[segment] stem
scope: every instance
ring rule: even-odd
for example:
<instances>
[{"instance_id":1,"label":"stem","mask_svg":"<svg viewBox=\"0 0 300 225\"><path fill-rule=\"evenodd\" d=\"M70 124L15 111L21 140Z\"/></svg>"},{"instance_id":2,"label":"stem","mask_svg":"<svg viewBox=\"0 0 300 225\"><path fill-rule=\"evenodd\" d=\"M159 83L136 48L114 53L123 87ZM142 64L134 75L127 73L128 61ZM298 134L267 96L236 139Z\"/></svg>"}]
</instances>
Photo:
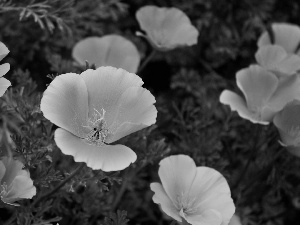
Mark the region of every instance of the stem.
<instances>
[{"instance_id":1,"label":"stem","mask_svg":"<svg viewBox=\"0 0 300 225\"><path fill-rule=\"evenodd\" d=\"M151 52L145 59L140 66L137 72L138 75L150 61L153 57L155 55L156 51L154 48Z\"/></svg>"},{"instance_id":2,"label":"stem","mask_svg":"<svg viewBox=\"0 0 300 225\"><path fill-rule=\"evenodd\" d=\"M39 203L39 202L48 197L49 197L55 193L69 181L83 168L85 164L83 163L81 163L71 174L51 191L42 196L38 198L33 202L31 206L33 207Z\"/></svg>"}]
</instances>

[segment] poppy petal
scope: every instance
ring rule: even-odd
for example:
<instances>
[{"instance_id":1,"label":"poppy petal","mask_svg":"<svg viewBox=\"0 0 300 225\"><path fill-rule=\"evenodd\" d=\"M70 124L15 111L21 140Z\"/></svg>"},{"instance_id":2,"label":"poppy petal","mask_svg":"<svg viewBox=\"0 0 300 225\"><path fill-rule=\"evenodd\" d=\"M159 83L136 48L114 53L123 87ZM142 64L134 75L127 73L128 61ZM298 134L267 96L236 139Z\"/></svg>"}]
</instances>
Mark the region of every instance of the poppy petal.
<instances>
[{"instance_id":1,"label":"poppy petal","mask_svg":"<svg viewBox=\"0 0 300 225\"><path fill-rule=\"evenodd\" d=\"M122 95L128 88L133 87L140 87L143 83L140 77L135 74L126 71L122 69L117 69L113 67L100 67L95 70L87 70L81 74L81 76L85 82L88 92L89 100L88 98L89 106L89 112L94 112L95 109L100 112L103 108L106 112L105 114L105 118L108 128L112 123L117 113L117 104Z\"/></svg>"},{"instance_id":2,"label":"poppy petal","mask_svg":"<svg viewBox=\"0 0 300 225\"><path fill-rule=\"evenodd\" d=\"M77 74L72 73L68 73L56 77L50 84L44 93L41 102L41 110L46 118L56 125L67 130L75 135L80 137L84 137L86 133L86 128L82 127L86 124L88 112L88 95L87 88L83 79Z\"/></svg>"},{"instance_id":3,"label":"poppy petal","mask_svg":"<svg viewBox=\"0 0 300 225\"><path fill-rule=\"evenodd\" d=\"M262 108L266 105L278 86L278 79L275 74L268 71L259 66L255 65L242 70L238 71L236 75L237 85L242 91L246 99L247 105L250 111L255 111Z\"/></svg>"},{"instance_id":4,"label":"poppy petal","mask_svg":"<svg viewBox=\"0 0 300 225\"><path fill-rule=\"evenodd\" d=\"M6 170L5 166L1 160L0 162L0 183L2 183L2 180L5 174Z\"/></svg>"},{"instance_id":5,"label":"poppy petal","mask_svg":"<svg viewBox=\"0 0 300 225\"><path fill-rule=\"evenodd\" d=\"M188 223L194 225L221 225L222 223L222 218L221 214L217 211L212 209L207 209L200 213L202 214L195 214L187 215L185 216Z\"/></svg>"},{"instance_id":6,"label":"poppy petal","mask_svg":"<svg viewBox=\"0 0 300 225\"><path fill-rule=\"evenodd\" d=\"M122 95L119 100L117 104L117 110L118 112L114 121L114 122L109 129L114 132L113 139L109 142L113 142L121 138L130 134L153 124L156 122L157 112L156 108L153 104L156 102L154 97L148 90L141 87L131 87L126 90Z\"/></svg>"},{"instance_id":7,"label":"poppy petal","mask_svg":"<svg viewBox=\"0 0 300 225\"><path fill-rule=\"evenodd\" d=\"M268 46L263 46L259 48L255 55L256 60L262 67L269 68L267 69L276 67L276 65L287 57L287 54L283 47L276 45L266 45Z\"/></svg>"},{"instance_id":8,"label":"poppy petal","mask_svg":"<svg viewBox=\"0 0 300 225\"><path fill-rule=\"evenodd\" d=\"M89 37L84 39L80 41L74 46L72 54L74 59L80 64L84 66L86 60L91 64L95 64L96 67L103 66L111 66L124 69L129 72L136 73L137 69L140 62L140 56L138 51L134 44L130 41L121 36L117 35L108 35L101 37Z\"/></svg>"},{"instance_id":9,"label":"poppy petal","mask_svg":"<svg viewBox=\"0 0 300 225\"><path fill-rule=\"evenodd\" d=\"M277 112L283 109L284 106L290 102L294 100L300 100L300 77L298 74L294 74L283 78L281 79L277 89L275 93L273 95L268 104L268 108L269 106L273 111Z\"/></svg>"},{"instance_id":10,"label":"poppy petal","mask_svg":"<svg viewBox=\"0 0 300 225\"><path fill-rule=\"evenodd\" d=\"M136 17L142 30L144 30L151 41L159 48L171 49L179 46L186 45L188 46L196 44L199 33L197 29L192 25L190 20L185 13L180 10L176 8L170 8L151 6L144 6L137 11Z\"/></svg>"},{"instance_id":11,"label":"poppy petal","mask_svg":"<svg viewBox=\"0 0 300 225\"><path fill-rule=\"evenodd\" d=\"M163 187L160 183L152 183L150 184L150 188L154 193L153 198L153 202L160 205L162 209L167 215L180 222L182 221L182 218L180 216L178 211L175 206L171 200L168 196Z\"/></svg>"},{"instance_id":12,"label":"poppy petal","mask_svg":"<svg viewBox=\"0 0 300 225\"><path fill-rule=\"evenodd\" d=\"M0 77L4 76L10 69L10 64L9 63L5 63L1 65L0 66Z\"/></svg>"},{"instance_id":13,"label":"poppy petal","mask_svg":"<svg viewBox=\"0 0 300 225\"><path fill-rule=\"evenodd\" d=\"M10 81L6 79L1 77L0 80L0 97L3 96L9 86L11 86L11 82Z\"/></svg>"},{"instance_id":14,"label":"poppy petal","mask_svg":"<svg viewBox=\"0 0 300 225\"><path fill-rule=\"evenodd\" d=\"M27 171L28 175L29 176L17 176L15 177L7 194L5 197L5 199L2 199L3 201L7 203L11 203L17 199L18 198L32 198L35 194L36 196L36 189L33 185L33 181L30 179L29 174Z\"/></svg>"},{"instance_id":15,"label":"poppy petal","mask_svg":"<svg viewBox=\"0 0 300 225\"><path fill-rule=\"evenodd\" d=\"M225 178L217 171L211 168L205 167L197 167L197 172L196 176L194 180L189 194L190 198L195 199L198 203L196 207L198 210L198 214L202 214L202 211L206 209L213 209L221 214L222 221L228 224L231 218L235 211L235 207L232 199L230 189L228 184Z\"/></svg>"},{"instance_id":16,"label":"poppy petal","mask_svg":"<svg viewBox=\"0 0 300 225\"><path fill-rule=\"evenodd\" d=\"M269 122L267 121L262 121L262 117L259 111L257 112L250 112L246 105L246 103L244 99L235 93L227 90L225 90L221 93L220 97L220 101L222 104L229 105L232 111L238 111L236 112L240 115L239 116L252 122L253 123L257 123L265 125L269 124Z\"/></svg>"},{"instance_id":17,"label":"poppy petal","mask_svg":"<svg viewBox=\"0 0 300 225\"><path fill-rule=\"evenodd\" d=\"M196 167L195 163L191 157L184 155L176 155L165 158L161 160L159 169L158 173L165 191L175 206L177 203L178 197L180 197L187 194L194 179L196 175Z\"/></svg>"},{"instance_id":18,"label":"poppy petal","mask_svg":"<svg viewBox=\"0 0 300 225\"><path fill-rule=\"evenodd\" d=\"M8 48L1 42L0 43L0 62L9 52Z\"/></svg>"},{"instance_id":19,"label":"poppy petal","mask_svg":"<svg viewBox=\"0 0 300 225\"><path fill-rule=\"evenodd\" d=\"M22 169L24 166L24 165L21 161L17 160L12 159L14 158L8 157L3 157L2 159L2 163L3 163L6 169L6 172L3 178L2 177L2 182L4 182L9 186L13 181L18 174Z\"/></svg>"},{"instance_id":20,"label":"poppy petal","mask_svg":"<svg viewBox=\"0 0 300 225\"><path fill-rule=\"evenodd\" d=\"M101 169L106 172L113 171L123 170L131 164L129 163L134 163L137 157L135 153L129 148L125 146L121 145L109 145L97 146L88 144L84 140L79 138L71 133L63 129L59 128L55 132L55 141L57 145L61 150L64 154L73 156L76 162L86 162L87 166L95 170Z\"/></svg>"},{"instance_id":21,"label":"poppy petal","mask_svg":"<svg viewBox=\"0 0 300 225\"><path fill-rule=\"evenodd\" d=\"M271 41L269 35L266 30L263 34L262 34L258 41L258 46L260 47L266 45L274 44L282 46L286 51L288 53L295 53L295 51L299 44L300 40L300 30L299 26L294 25L286 23L274 23L273 25L272 23L272 28L274 35L274 43L271 43Z\"/></svg>"}]
</instances>

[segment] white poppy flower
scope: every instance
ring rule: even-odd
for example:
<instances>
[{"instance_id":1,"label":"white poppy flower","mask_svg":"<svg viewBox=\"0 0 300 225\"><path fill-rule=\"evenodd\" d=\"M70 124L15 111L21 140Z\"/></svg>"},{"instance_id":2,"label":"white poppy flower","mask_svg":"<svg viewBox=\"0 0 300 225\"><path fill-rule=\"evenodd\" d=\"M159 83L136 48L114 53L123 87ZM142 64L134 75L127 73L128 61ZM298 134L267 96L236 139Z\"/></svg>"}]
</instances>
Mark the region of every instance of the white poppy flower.
<instances>
[{"instance_id":1,"label":"white poppy flower","mask_svg":"<svg viewBox=\"0 0 300 225\"><path fill-rule=\"evenodd\" d=\"M235 206L231 197L230 189L226 180L221 174L212 168L204 167L196 167L195 162L189 156L183 155L178 155L165 158L161 161L158 173L162 183L151 183L150 188L154 192L153 201L161 206L162 210L171 217L180 222L184 220L193 225L227 225L229 222L235 210Z\"/></svg>"},{"instance_id":2,"label":"white poppy flower","mask_svg":"<svg viewBox=\"0 0 300 225\"><path fill-rule=\"evenodd\" d=\"M100 67L94 71L90 69L80 74L69 73L58 76L52 81L44 93L41 102L41 110L46 118L59 127L55 132L55 140L57 145L65 155L72 155L77 162L86 162L88 166L94 169L100 169L104 171L114 171L121 170L127 167L136 160L136 154L129 148L123 145L109 145L121 138L151 125L156 122L157 111L154 105L155 99L153 95L147 90L141 87L143 83L140 77L124 70L111 67Z\"/></svg>"},{"instance_id":3,"label":"white poppy flower","mask_svg":"<svg viewBox=\"0 0 300 225\"><path fill-rule=\"evenodd\" d=\"M25 166L19 161L11 158L5 157L0 161L0 192L1 200L6 203L17 206L19 205L13 202L23 199L29 199L36 195L36 189L33 185L33 181L31 180L30 175L28 171L21 169Z\"/></svg>"},{"instance_id":4,"label":"white poppy flower","mask_svg":"<svg viewBox=\"0 0 300 225\"><path fill-rule=\"evenodd\" d=\"M73 57L80 65L84 66L87 60L91 64L95 64L97 68L101 66L110 66L123 69L129 72L133 73L137 72L138 67L140 62L140 56L138 51L134 44L130 41L121 36L117 35L108 35L101 37L88 37L76 43L73 49L72 53Z\"/></svg>"},{"instance_id":5,"label":"white poppy flower","mask_svg":"<svg viewBox=\"0 0 300 225\"><path fill-rule=\"evenodd\" d=\"M235 214L234 214L231 219L229 223L229 225L242 225L240 217Z\"/></svg>"},{"instance_id":6,"label":"white poppy flower","mask_svg":"<svg viewBox=\"0 0 300 225\"><path fill-rule=\"evenodd\" d=\"M296 53L297 50L299 52L297 48L299 47L300 41L300 28L299 26L287 23L273 23L271 27L274 37L273 44L271 38L272 39L267 31L263 32L263 33L260 37L257 44L260 47L267 45L275 44L283 47L287 53L292 54Z\"/></svg>"},{"instance_id":7,"label":"white poppy flower","mask_svg":"<svg viewBox=\"0 0 300 225\"><path fill-rule=\"evenodd\" d=\"M245 99L233 92L228 90L223 91L220 96L220 102L230 106L231 110L236 111L242 118L252 121L250 122L266 125L271 122L275 114L281 110L288 103L296 99L300 99L300 77L297 75L288 76L280 80L275 74L257 65L253 65L245 69L240 70L236 75L237 85L243 93L245 97Z\"/></svg>"},{"instance_id":8,"label":"white poppy flower","mask_svg":"<svg viewBox=\"0 0 300 225\"><path fill-rule=\"evenodd\" d=\"M288 54L283 47L282 47L278 45L267 45L259 48L255 55L255 56L257 63L266 69L271 71L273 72L280 77L281 76L290 75L296 73L300 68L300 58L298 55L292 54Z\"/></svg>"},{"instance_id":9,"label":"white poppy flower","mask_svg":"<svg viewBox=\"0 0 300 225\"><path fill-rule=\"evenodd\" d=\"M9 71L10 67L9 63L5 63L5 64L0 65L0 97L3 96L3 95L9 86L11 86L11 82L8 80L2 77L3 76ZM0 62L9 52L8 48L1 42L0 43Z\"/></svg>"},{"instance_id":10,"label":"white poppy flower","mask_svg":"<svg viewBox=\"0 0 300 225\"><path fill-rule=\"evenodd\" d=\"M169 8L153 6L144 6L137 11L136 16L138 22L142 30L146 32L145 38L152 44L154 48L164 51L170 50L182 46L190 46L198 43L197 42L199 33L197 29L192 25L190 20L185 13L180 10L176 8ZM142 35L141 32L137 34Z\"/></svg>"}]
</instances>

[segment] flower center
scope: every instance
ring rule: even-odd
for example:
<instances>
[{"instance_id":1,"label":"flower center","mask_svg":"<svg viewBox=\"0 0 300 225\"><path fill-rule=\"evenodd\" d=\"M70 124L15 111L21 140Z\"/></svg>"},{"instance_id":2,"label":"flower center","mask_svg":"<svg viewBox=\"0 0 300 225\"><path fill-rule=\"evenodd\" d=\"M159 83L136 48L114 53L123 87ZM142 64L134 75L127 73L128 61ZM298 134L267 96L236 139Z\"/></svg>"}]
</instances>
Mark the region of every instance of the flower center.
<instances>
[{"instance_id":1,"label":"flower center","mask_svg":"<svg viewBox=\"0 0 300 225\"><path fill-rule=\"evenodd\" d=\"M187 197L186 194L182 193L182 194L177 196L178 209L181 217L185 218L186 215L189 215L195 213L197 211L197 207L195 207L196 203L196 199L190 199L188 195Z\"/></svg>"},{"instance_id":2,"label":"flower center","mask_svg":"<svg viewBox=\"0 0 300 225\"><path fill-rule=\"evenodd\" d=\"M87 127L90 131L89 132L85 137L84 139L90 144L98 146L103 146L107 137L111 132L107 129L107 125L105 119L104 121L105 112L106 112L102 107L101 112L101 113L97 110L94 108L95 113L94 111L92 118L89 118L87 122L87 126L83 126L83 127Z\"/></svg>"}]
</instances>

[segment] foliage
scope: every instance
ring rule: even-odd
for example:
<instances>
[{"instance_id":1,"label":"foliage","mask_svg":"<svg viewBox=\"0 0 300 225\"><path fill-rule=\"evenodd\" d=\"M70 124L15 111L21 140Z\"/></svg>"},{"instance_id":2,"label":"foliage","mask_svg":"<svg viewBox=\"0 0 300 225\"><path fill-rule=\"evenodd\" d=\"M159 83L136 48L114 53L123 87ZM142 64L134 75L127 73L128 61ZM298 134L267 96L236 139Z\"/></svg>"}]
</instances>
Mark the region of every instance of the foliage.
<instances>
[{"instance_id":1,"label":"foliage","mask_svg":"<svg viewBox=\"0 0 300 225\"><path fill-rule=\"evenodd\" d=\"M221 105L218 99L221 92L224 88L236 89L234 79L236 72L254 62L257 36L274 21L281 22L298 22L300 16L297 10L300 6L299 1L261 0L197 0L193 1L175 0L127 0L66 0L0 0L0 40L10 48L10 54L3 60L11 64L11 70L6 77L14 83L4 96L0 98L0 156L11 154L23 161L30 174L39 193L31 200L22 200L18 208L0 204L0 225L12 217L16 217L15 223L24 225L69 224L88 224L115 225L138 224L166 224L171 223L153 201L149 183L159 179L157 174L158 162L167 155L184 154L191 156L198 166L208 166L214 168L224 175L228 180L237 209L237 214L241 216L244 225L269 224L298 224L299 219L300 179L299 169L300 160L283 149L278 142L279 137L276 130L273 126L266 127L252 124L229 111L228 107ZM156 125L140 131L118 141L134 150L138 156L137 161L124 171L106 173L85 167L65 185L54 194L35 203L36 200L47 193L70 175L77 165L70 156L64 156L55 144L53 137L56 127L43 117L39 107L42 93L53 77L62 73L83 71L75 65L71 56L71 50L75 43L85 37L116 33L128 38L135 43L143 56L149 55L150 47L146 41L135 36L135 31L140 30L135 19L135 13L138 8L148 4L179 8L185 12L200 32L198 45L156 54L153 59L139 74L145 82L144 86L154 91L159 113Z\"/></svg>"}]
</instances>

